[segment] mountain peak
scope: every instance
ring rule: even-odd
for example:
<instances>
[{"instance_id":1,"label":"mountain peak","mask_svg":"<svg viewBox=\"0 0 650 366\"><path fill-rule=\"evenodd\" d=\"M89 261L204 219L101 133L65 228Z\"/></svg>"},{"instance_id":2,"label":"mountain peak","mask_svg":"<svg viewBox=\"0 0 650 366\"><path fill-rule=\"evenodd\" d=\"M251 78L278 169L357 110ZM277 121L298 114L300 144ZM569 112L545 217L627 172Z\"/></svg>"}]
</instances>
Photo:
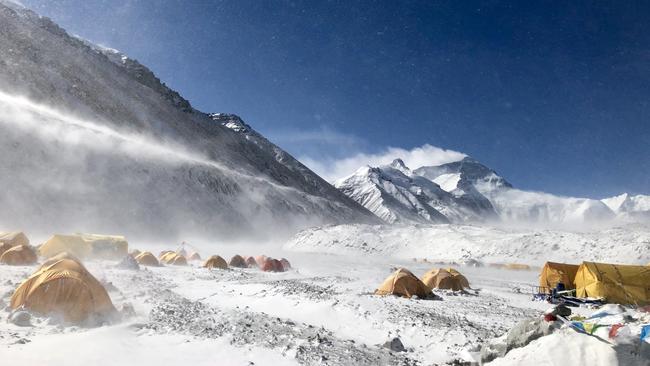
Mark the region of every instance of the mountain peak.
<instances>
[{"instance_id":1,"label":"mountain peak","mask_svg":"<svg viewBox=\"0 0 650 366\"><path fill-rule=\"evenodd\" d=\"M402 159L398 158L395 158L389 165L389 166L395 169L399 170L403 172L410 172L410 170L405 164Z\"/></svg>"}]
</instances>

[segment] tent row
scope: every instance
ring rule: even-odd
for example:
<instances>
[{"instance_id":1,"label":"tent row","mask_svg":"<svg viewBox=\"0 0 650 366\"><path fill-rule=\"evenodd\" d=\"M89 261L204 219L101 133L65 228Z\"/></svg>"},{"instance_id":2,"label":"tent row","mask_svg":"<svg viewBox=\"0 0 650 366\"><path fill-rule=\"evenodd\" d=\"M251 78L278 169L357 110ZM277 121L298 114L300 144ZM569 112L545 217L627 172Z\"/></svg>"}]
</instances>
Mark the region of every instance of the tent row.
<instances>
[{"instance_id":1,"label":"tent row","mask_svg":"<svg viewBox=\"0 0 650 366\"><path fill-rule=\"evenodd\" d=\"M575 290L577 298L602 298L611 303L645 305L650 304L650 266L611 264L607 263L585 262L579 265L562 263L547 262L540 273L539 286L542 291L549 292L555 290Z\"/></svg>"},{"instance_id":2,"label":"tent row","mask_svg":"<svg viewBox=\"0 0 650 366\"><path fill-rule=\"evenodd\" d=\"M30 265L37 262L38 256L34 249L28 244L30 244L29 240L25 234L21 232L0 232L0 263L10 265Z\"/></svg>"},{"instance_id":3,"label":"tent row","mask_svg":"<svg viewBox=\"0 0 650 366\"><path fill-rule=\"evenodd\" d=\"M205 260L202 267L210 269L226 269L230 267L237 268L258 268L264 271L279 272L283 272L289 270L291 266L288 260L284 258L280 260L275 259L265 256L249 257L245 258L240 255L234 255L229 262L219 255L212 255ZM160 266L163 264L185 266L191 261L196 260L200 260L201 256L195 252L186 256L180 251L175 251L167 250L160 252L158 257L154 256L151 252L134 250L130 253L140 265L155 267Z\"/></svg>"},{"instance_id":4,"label":"tent row","mask_svg":"<svg viewBox=\"0 0 650 366\"><path fill-rule=\"evenodd\" d=\"M39 255L46 258L51 257L63 252L66 252L78 258L117 259L124 257L127 253L128 249L128 243L124 237L120 236L97 235L95 234L54 235L44 243L36 248L30 246L30 242L26 235L22 232L0 232L0 263L11 265L30 265L36 263Z\"/></svg>"},{"instance_id":5,"label":"tent row","mask_svg":"<svg viewBox=\"0 0 650 366\"><path fill-rule=\"evenodd\" d=\"M383 283L375 290L375 295L392 295L409 298L416 296L420 298L424 298L428 297L433 289L444 289L456 291L461 291L466 288L470 288L469 282L466 277L456 270L452 268L442 269L444 268L434 268L424 274L421 279L416 276L410 271L404 268L400 268L385 279Z\"/></svg>"}]
</instances>

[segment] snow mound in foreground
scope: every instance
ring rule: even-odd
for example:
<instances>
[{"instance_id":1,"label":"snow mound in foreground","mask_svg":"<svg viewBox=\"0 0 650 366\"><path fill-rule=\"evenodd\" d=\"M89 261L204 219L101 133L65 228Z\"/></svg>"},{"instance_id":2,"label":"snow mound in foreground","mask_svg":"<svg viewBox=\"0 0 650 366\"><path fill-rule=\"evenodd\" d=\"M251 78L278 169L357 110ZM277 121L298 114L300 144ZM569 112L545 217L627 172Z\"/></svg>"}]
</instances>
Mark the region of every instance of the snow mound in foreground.
<instances>
[{"instance_id":1,"label":"snow mound in foreground","mask_svg":"<svg viewBox=\"0 0 650 366\"><path fill-rule=\"evenodd\" d=\"M532 342L525 347L514 349L507 353L505 357L494 360L489 365L498 365L502 366L511 365L578 365L605 366L618 365L616 353L612 346L591 336L577 333L569 329L564 329L548 336L543 337Z\"/></svg>"}]
</instances>

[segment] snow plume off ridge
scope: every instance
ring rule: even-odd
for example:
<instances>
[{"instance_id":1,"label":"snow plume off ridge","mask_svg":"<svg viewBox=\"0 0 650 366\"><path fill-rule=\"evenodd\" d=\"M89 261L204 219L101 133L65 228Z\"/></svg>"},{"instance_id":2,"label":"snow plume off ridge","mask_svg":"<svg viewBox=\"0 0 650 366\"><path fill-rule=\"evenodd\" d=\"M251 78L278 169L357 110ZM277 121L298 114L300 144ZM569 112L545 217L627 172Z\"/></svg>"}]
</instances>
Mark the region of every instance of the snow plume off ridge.
<instances>
[{"instance_id":1,"label":"snow plume off ridge","mask_svg":"<svg viewBox=\"0 0 650 366\"><path fill-rule=\"evenodd\" d=\"M58 232L89 231L122 233L154 239L159 237L174 238L182 235L205 236L235 236L245 229L249 232L264 232L274 221L274 211L263 208L269 201L276 202L289 221L296 225L306 225L298 215L292 216L292 212L301 213L327 203L324 199L273 183L263 177L256 177L239 172L202 157L181 146L165 143L137 134L121 132L102 124L74 117L30 100L0 92L0 152L3 156L0 183L3 187L2 198L3 208L0 212L0 225L5 228L14 228L45 233Z\"/></svg>"}]
</instances>

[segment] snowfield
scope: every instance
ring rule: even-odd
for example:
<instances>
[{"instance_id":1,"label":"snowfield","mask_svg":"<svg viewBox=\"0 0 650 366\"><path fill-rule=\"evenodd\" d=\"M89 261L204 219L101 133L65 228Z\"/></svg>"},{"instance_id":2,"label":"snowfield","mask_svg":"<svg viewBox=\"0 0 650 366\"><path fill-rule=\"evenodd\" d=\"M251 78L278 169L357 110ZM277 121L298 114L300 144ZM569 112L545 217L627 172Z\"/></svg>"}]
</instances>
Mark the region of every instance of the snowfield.
<instances>
[{"instance_id":1,"label":"snowfield","mask_svg":"<svg viewBox=\"0 0 650 366\"><path fill-rule=\"evenodd\" d=\"M650 260L650 227L646 225L632 224L592 231L576 232L548 230L514 229L479 226L442 224L444 225L409 225L399 226L377 225L342 225L313 228L301 231L285 244L285 249L300 252L343 253L351 255L379 255L405 259L428 259L429 261L462 262L472 259L488 263L510 263L515 262L541 266L546 261L577 263L584 261L597 261L636 264L647 264Z\"/></svg>"},{"instance_id":2,"label":"snowfield","mask_svg":"<svg viewBox=\"0 0 650 366\"><path fill-rule=\"evenodd\" d=\"M110 294L118 310L125 302L133 305L136 313L118 323L92 329L62 326L45 319L33 318L33 327L19 327L5 321L0 322L0 358L24 364L71 365L97 365L134 364L143 365L182 364L266 365L318 364L335 365L394 365L439 364L471 360L470 353L486 340L501 335L518 320L539 314L548 305L529 301L528 287L536 281L535 272L515 272L486 268L461 267L479 295L460 295L440 291L443 301L406 299L376 296L371 293L396 266L406 266L419 275L431 268L430 264L366 257L284 253L290 258L295 269L285 273L266 273L251 269L209 270L197 266L149 268L137 271L116 269L112 262L87 261L88 268L97 278L112 284ZM0 266L2 302L7 303L13 290L35 267ZM407 352L393 352L381 345L398 336ZM1 313L5 320L9 314L6 310Z\"/></svg>"}]
</instances>

